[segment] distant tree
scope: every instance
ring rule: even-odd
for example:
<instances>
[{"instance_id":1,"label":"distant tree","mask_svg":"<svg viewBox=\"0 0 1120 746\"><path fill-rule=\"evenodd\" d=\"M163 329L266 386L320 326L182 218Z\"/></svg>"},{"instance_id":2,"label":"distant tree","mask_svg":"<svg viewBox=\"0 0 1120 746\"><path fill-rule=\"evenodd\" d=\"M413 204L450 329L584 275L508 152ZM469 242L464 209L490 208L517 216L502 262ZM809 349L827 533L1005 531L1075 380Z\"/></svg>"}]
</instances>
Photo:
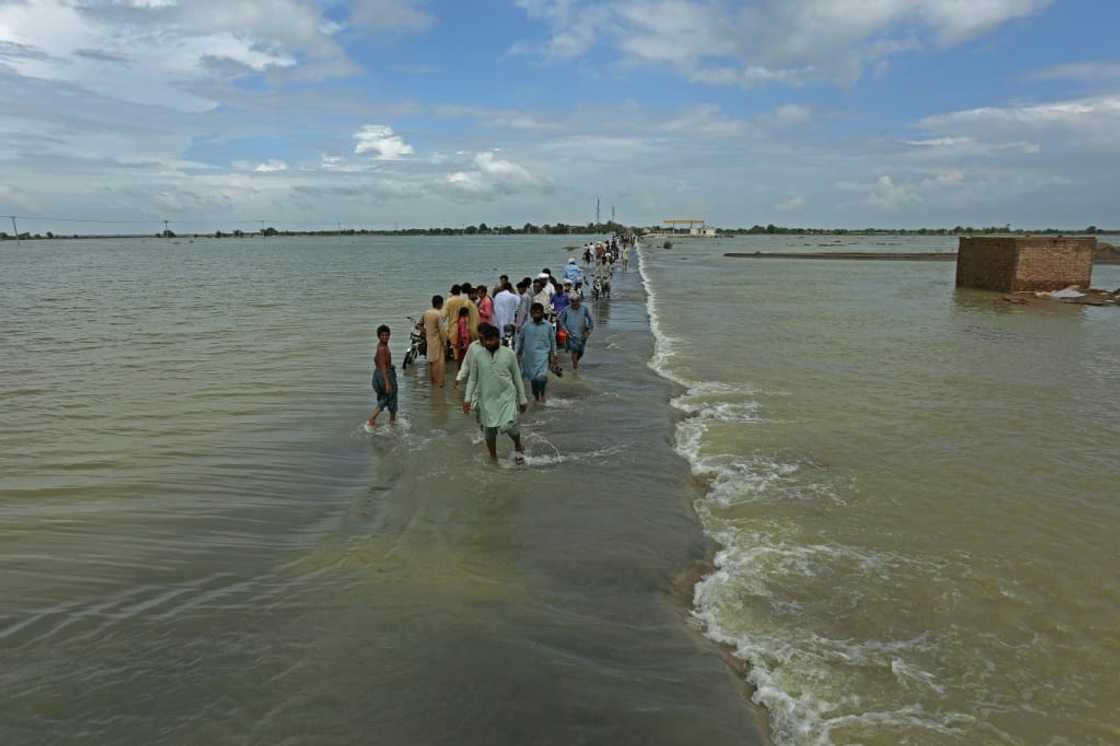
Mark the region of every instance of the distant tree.
<instances>
[{"instance_id":1,"label":"distant tree","mask_svg":"<svg viewBox=\"0 0 1120 746\"><path fill-rule=\"evenodd\" d=\"M270 226L261 230L261 235L269 237L278 235L278 232L275 228Z\"/></svg>"},{"instance_id":2,"label":"distant tree","mask_svg":"<svg viewBox=\"0 0 1120 746\"><path fill-rule=\"evenodd\" d=\"M478 225L477 232L481 234L485 233L489 233L490 231L489 227L483 222Z\"/></svg>"},{"instance_id":3,"label":"distant tree","mask_svg":"<svg viewBox=\"0 0 1120 746\"><path fill-rule=\"evenodd\" d=\"M52 239L55 237L53 233L54 232L49 231L45 234L48 239Z\"/></svg>"},{"instance_id":4,"label":"distant tree","mask_svg":"<svg viewBox=\"0 0 1120 746\"><path fill-rule=\"evenodd\" d=\"M527 234L534 234L539 232L539 228L531 223L527 222L523 227L523 232Z\"/></svg>"},{"instance_id":5,"label":"distant tree","mask_svg":"<svg viewBox=\"0 0 1120 746\"><path fill-rule=\"evenodd\" d=\"M221 238L223 237L223 233L219 230L214 232L214 238Z\"/></svg>"},{"instance_id":6,"label":"distant tree","mask_svg":"<svg viewBox=\"0 0 1120 746\"><path fill-rule=\"evenodd\" d=\"M476 235L478 232L478 227L471 225L464 230L467 235Z\"/></svg>"},{"instance_id":7,"label":"distant tree","mask_svg":"<svg viewBox=\"0 0 1120 746\"><path fill-rule=\"evenodd\" d=\"M175 238L176 234L172 231L166 228L162 233L156 235L163 238Z\"/></svg>"},{"instance_id":8,"label":"distant tree","mask_svg":"<svg viewBox=\"0 0 1120 746\"><path fill-rule=\"evenodd\" d=\"M1092 235L1098 234L1098 229L1094 224L1086 228L1085 233Z\"/></svg>"}]
</instances>

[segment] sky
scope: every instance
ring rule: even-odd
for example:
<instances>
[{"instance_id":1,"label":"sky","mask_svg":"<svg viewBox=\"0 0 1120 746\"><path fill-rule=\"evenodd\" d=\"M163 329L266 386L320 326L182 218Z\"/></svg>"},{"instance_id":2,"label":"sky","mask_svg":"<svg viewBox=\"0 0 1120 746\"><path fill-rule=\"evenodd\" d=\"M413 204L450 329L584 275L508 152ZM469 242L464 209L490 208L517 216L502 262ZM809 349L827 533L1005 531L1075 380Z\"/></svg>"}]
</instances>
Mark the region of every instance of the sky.
<instances>
[{"instance_id":1,"label":"sky","mask_svg":"<svg viewBox=\"0 0 1120 746\"><path fill-rule=\"evenodd\" d=\"M346 227L376 228L557 223L587 224L600 198L602 219L644 226L669 218L700 218L715 226L897 227L1010 225L1025 228L1120 226L1120 45L1120 3L1111 0L267 0L0 0L0 215L23 215L20 230L65 232L154 232L167 219L174 230ZM106 221L67 224L61 218Z\"/></svg>"}]
</instances>

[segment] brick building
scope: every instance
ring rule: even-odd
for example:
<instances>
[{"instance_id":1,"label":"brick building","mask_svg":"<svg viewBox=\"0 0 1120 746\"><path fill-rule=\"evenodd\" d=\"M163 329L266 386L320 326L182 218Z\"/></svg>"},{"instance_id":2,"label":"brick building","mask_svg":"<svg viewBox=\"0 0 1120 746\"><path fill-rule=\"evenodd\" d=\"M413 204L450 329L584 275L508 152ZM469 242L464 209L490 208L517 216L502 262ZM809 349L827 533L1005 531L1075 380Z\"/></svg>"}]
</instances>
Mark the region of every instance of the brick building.
<instances>
[{"instance_id":1,"label":"brick building","mask_svg":"<svg viewBox=\"0 0 1120 746\"><path fill-rule=\"evenodd\" d=\"M983 236L985 237L961 237L957 261L956 286L1008 292L1023 291L1050 291L1076 286L1086 289L1090 287L1097 242L1094 238Z\"/></svg>"}]
</instances>

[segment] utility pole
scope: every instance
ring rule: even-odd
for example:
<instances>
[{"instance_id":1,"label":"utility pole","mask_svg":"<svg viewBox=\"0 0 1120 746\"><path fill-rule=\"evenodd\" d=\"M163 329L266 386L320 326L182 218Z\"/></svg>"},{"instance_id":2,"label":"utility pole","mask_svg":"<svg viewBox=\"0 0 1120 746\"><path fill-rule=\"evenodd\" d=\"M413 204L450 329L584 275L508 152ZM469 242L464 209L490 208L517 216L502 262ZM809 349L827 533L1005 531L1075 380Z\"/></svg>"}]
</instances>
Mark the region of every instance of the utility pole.
<instances>
[{"instance_id":1,"label":"utility pole","mask_svg":"<svg viewBox=\"0 0 1120 746\"><path fill-rule=\"evenodd\" d=\"M599 225L601 221L600 214L600 200L597 195L596 202L596 225Z\"/></svg>"},{"instance_id":2,"label":"utility pole","mask_svg":"<svg viewBox=\"0 0 1120 746\"><path fill-rule=\"evenodd\" d=\"M613 224L615 221L615 207L612 203L611 208L611 223Z\"/></svg>"},{"instance_id":3,"label":"utility pole","mask_svg":"<svg viewBox=\"0 0 1120 746\"><path fill-rule=\"evenodd\" d=\"M169 221L165 219L165 220L162 221L164 225L164 237L168 237L169 232Z\"/></svg>"},{"instance_id":4,"label":"utility pole","mask_svg":"<svg viewBox=\"0 0 1120 746\"><path fill-rule=\"evenodd\" d=\"M17 240L17 245L21 245L20 235L16 221L16 216L9 216L12 223L14 233Z\"/></svg>"}]
</instances>

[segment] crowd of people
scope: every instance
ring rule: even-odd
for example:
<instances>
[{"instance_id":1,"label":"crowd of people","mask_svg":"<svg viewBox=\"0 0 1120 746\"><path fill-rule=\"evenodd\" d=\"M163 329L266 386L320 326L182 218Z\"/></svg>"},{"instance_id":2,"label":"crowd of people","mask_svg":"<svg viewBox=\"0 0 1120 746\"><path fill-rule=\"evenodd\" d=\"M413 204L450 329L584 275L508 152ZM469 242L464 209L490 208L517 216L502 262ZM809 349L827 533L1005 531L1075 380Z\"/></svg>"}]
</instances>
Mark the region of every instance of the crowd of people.
<instances>
[{"instance_id":1,"label":"crowd of people","mask_svg":"<svg viewBox=\"0 0 1120 746\"><path fill-rule=\"evenodd\" d=\"M583 266L573 257L557 277L546 267L534 278L526 277L513 284L507 275L501 275L493 287L462 282L451 286L448 298L436 294L416 326L426 350L428 377L433 387L445 387L448 360L456 364L453 388L464 385L462 411L476 413L491 459L497 459L497 436L502 432L512 440L517 464L525 461L518 423L528 404L525 381L536 403L546 402L549 375L563 376L559 352L568 352L572 371L578 371L596 322L583 298L589 289L596 300L609 298L612 276L618 264L627 272L634 236L616 236L608 241L592 242L583 246ZM381 413L388 409L391 424L396 422L398 407L398 382L390 348L391 330L385 324L378 328L372 384L378 403L364 426L372 432Z\"/></svg>"}]
</instances>

